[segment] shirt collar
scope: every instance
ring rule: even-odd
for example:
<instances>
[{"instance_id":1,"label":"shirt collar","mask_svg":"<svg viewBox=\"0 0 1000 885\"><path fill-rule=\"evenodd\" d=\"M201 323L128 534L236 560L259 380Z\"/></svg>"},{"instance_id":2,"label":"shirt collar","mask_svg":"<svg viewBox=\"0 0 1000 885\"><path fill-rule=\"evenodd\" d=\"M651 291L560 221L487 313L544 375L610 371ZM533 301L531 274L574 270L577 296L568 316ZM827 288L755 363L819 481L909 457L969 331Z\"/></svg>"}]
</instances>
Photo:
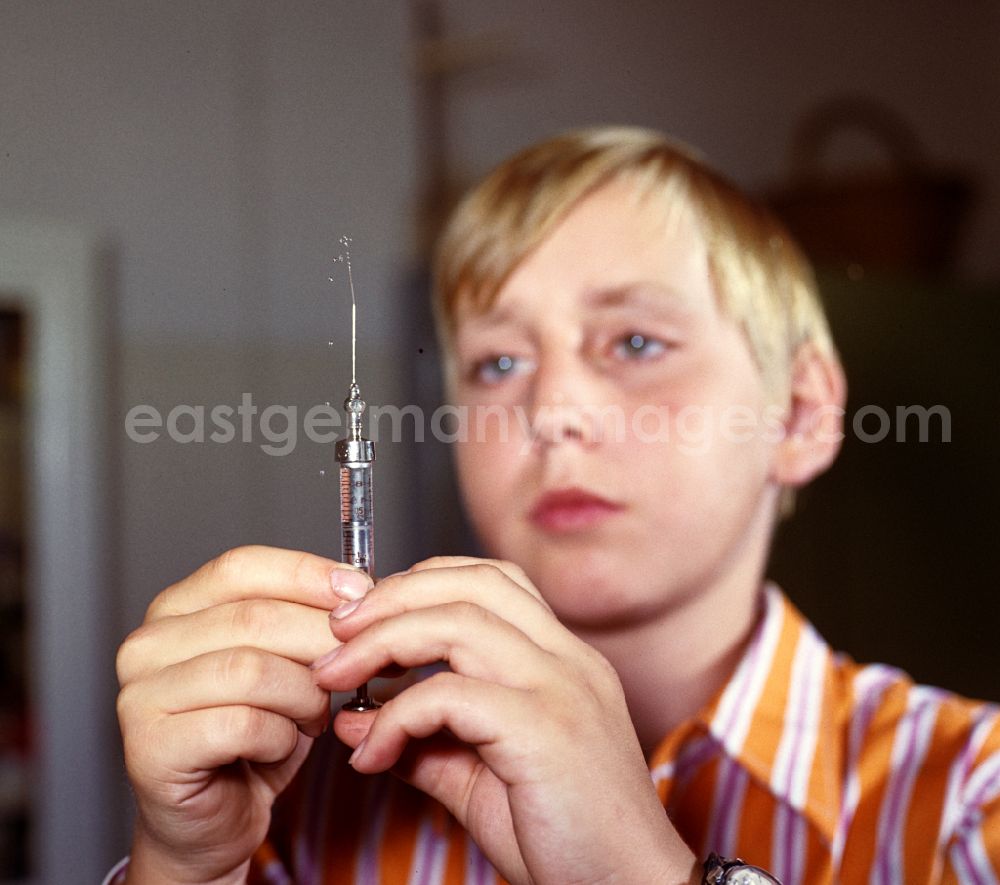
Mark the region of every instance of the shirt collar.
<instances>
[{"instance_id":1,"label":"shirt collar","mask_svg":"<svg viewBox=\"0 0 1000 885\"><path fill-rule=\"evenodd\" d=\"M834 837L840 812L840 776L843 751L838 724L843 702L838 693L837 663L831 649L777 586L768 582L762 592L762 610L749 643L728 682L695 718L681 725L665 738L651 759L654 778L668 779L679 754L694 735L708 733L724 752L779 801L787 803L810 821L829 844Z\"/></svg>"}]
</instances>

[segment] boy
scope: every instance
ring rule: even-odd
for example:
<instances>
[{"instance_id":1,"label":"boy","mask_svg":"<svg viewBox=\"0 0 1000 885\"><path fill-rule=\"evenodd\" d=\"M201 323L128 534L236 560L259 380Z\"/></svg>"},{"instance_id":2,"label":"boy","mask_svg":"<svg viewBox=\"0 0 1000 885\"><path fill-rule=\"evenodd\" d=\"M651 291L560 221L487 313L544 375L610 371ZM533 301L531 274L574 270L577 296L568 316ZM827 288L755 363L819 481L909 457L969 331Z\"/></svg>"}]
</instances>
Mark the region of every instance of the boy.
<instances>
[{"instance_id":1,"label":"boy","mask_svg":"<svg viewBox=\"0 0 1000 885\"><path fill-rule=\"evenodd\" d=\"M994 881L1000 871L1000 718L996 709L916 685L888 666L860 667L830 651L763 572L773 526L791 491L824 470L836 455L846 388L806 264L779 224L687 153L654 132L611 128L571 133L529 149L498 168L459 206L439 249L436 298L449 393L470 415L455 459L467 512L494 561L439 557L379 581L313 555L261 548L232 550L159 595L119 653L119 714L138 811L128 882L493 882L700 882L706 855L741 856L784 882ZM324 737L329 690L348 690L393 665L412 668L443 662L449 667L403 689L377 713L338 713L334 731L354 752L347 768ZM705 882L753 876L715 858Z\"/></svg>"}]
</instances>

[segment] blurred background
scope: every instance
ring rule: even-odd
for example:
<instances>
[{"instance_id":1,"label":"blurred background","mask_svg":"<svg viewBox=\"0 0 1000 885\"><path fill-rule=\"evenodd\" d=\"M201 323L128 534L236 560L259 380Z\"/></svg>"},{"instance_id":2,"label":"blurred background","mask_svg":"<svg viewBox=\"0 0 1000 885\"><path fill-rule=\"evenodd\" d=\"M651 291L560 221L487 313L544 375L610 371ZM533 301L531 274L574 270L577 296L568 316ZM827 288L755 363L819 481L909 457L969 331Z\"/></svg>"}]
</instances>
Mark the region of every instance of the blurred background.
<instances>
[{"instance_id":1,"label":"blurred background","mask_svg":"<svg viewBox=\"0 0 1000 885\"><path fill-rule=\"evenodd\" d=\"M359 299L359 377L369 403L437 405L436 350L425 305L427 247L453 194L517 148L567 127L612 122L653 125L695 145L718 167L782 211L814 255L851 386L850 413L874 403L891 416L880 443L849 436L838 465L800 498L797 517L780 531L771 572L834 644L862 660L879 659L968 694L1000 700L998 516L996 337L1000 318L1000 2L789 2L526 0L427 0L389 3L6 0L0 5L0 780L0 882L95 882L128 847L130 809L114 717L114 651L157 592L230 546L259 542L337 554L337 497L331 447L304 440L281 456L266 453L259 428L249 442L132 442L124 418L132 407L238 406L248 392L256 405L309 406L344 399L349 371L348 310L337 239L349 232ZM445 446L381 445L377 470L380 572L387 573L427 554L470 548L448 474ZM895 411L913 405L948 407L952 441L933 420L927 443ZM863 430L872 439L884 428L872 417Z\"/></svg>"}]
</instances>

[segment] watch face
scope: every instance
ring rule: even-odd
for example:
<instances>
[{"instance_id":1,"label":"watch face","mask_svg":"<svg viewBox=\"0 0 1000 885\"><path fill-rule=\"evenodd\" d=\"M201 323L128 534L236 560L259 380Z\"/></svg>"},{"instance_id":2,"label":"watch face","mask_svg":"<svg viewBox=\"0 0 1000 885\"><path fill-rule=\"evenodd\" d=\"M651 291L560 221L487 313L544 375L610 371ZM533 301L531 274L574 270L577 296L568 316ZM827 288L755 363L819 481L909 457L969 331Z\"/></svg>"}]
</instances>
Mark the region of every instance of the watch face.
<instances>
[{"instance_id":1,"label":"watch face","mask_svg":"<svg viewBox=\"0 0 1000 885\"><path fill-rule=\"evenodd\" d=\"M747 863L741 858L727 859L713 852L709 856L704 863L705 875L703 881L704 885L782 885L779 880L762 869Z\"/></svg>"},{"instance_id":2,"label":"watch face","mask_svg":"<svg viewBox=\"0 0 1000 885\"><path fill-rule=\"evenodd\" d=\"M736 865L727 869L722 882L726 885L780 885L779 881L760 868L748 865Z\"/></svg>"}]
</instances>

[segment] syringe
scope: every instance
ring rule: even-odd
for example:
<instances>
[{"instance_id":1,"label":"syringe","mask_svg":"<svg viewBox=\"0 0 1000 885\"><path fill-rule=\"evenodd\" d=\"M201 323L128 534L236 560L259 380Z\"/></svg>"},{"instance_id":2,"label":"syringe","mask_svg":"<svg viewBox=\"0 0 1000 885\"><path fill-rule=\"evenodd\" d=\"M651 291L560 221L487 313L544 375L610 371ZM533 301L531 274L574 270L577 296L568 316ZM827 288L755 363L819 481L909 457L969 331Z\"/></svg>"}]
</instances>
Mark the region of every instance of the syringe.
<instances>
[{"instance_id":1,"label":"syringe","mask_svg":"<svg viewBox=\"0 0 1000 885\"><path fill-rule=\"evenodd\" d=\"M375 443L362 435L362 416L367 404L361 398L357 383L352 381L348 397L344 405L349 421L348 437L338 441L335 448L336 458L340 465L341 526L343 561L363 570L374 578L374 524L372 470L375 457ZM354 697L343 705L342 709L361 712L378 708L379 704L368 695L367 683L357 689Z\"/></svg>"},{"instance_id":2,"label":"syringe","mask_svg":"<svg viewBox=\"0 0 1000 885\"><path fill-rule=\"evenodd\" d=\"M347 267L352 301L352 380L344 406L349 422L347 438L336 442L335 456L340 465L341 524L343 561L365 571L374 579L374 523L372 469L375 458L375 443L363 436L362 417L367 404L361 398L356 378L356 304L349 250L351 239L345 236L340 239L345 251L337 260L345 263ZM361 712L377 709L380 705L369 695L366 683L357 689L353 698L341 707L345 710Z\"/></svg>"}]
</instances>

